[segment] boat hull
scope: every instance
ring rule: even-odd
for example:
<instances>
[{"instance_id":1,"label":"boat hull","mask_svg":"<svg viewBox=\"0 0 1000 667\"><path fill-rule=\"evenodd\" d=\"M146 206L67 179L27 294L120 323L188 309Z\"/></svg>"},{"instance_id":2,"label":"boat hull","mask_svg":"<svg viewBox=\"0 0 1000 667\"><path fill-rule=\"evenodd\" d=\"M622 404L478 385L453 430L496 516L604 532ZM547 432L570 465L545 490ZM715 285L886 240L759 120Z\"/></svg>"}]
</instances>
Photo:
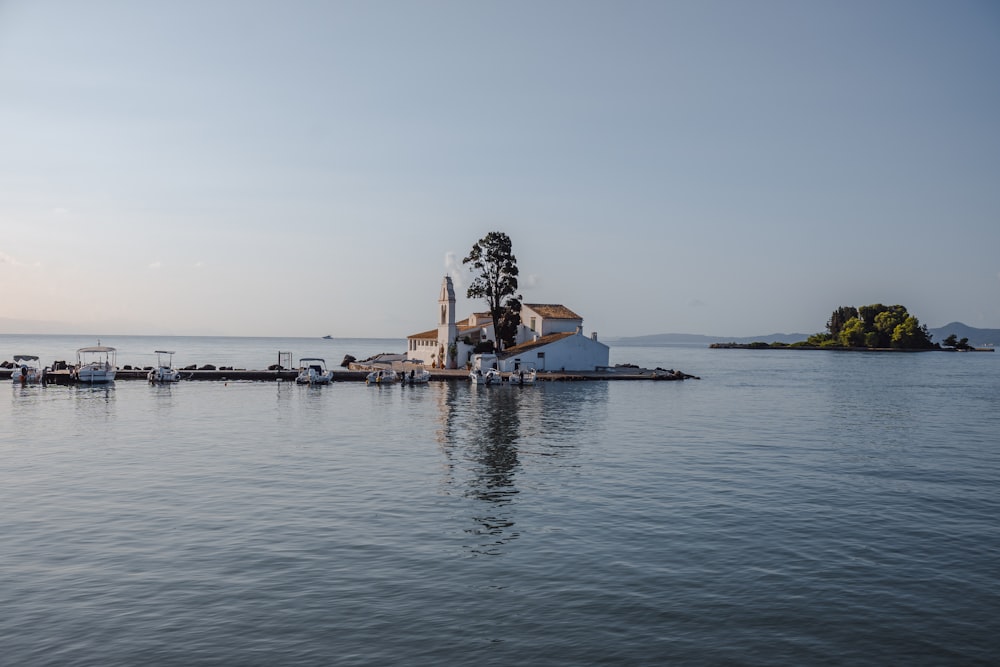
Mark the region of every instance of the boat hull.
<instances>
[{"instance_id":1,"label":"boat hull","mask_svg":"<svg viewBox=\"0 0 1000 667\"><path fill-rule=\"evenodd\" d=\"M42 380L42 373L37 369L15 369L11 376L13 384L17 385L40 384Z\"/></svg>"},{"instance_id":2,"label":"boat hull","mask_svg":"<svg viewBox=\"0 0 1000 667\"><path fill-rule=\"evenodd\" d=\"M477 370L470 371L470 380L472 384L488 386L495 385L499 385L503 383L503 377L496 369L490 369L484 372Z\"/></svg>"},{"instance_id":3,"label":"boat hull","mask_svg":"<svg viewBox=\"0 0 1000 667\"><path fill-rule=\"evenodd\" d=\"M397 377L395 371L387 369L385 370L372 371L366 378L366 384L371 385L387 385L396 383Z\"/></svg>"},{"instance_id":4,"label":"boat hull","mask_svg":"<svg viewBox=\"0 0 1000 667\"><path fill-rule=\"evenodd\" d=\"M333 382L332 371L327 373L321 373L301 374L296 377L296 383L304 385L326 385Z\"/></svg>"},{"instance_id":5,"label":"boat hull","mask_svg":"<svg viewBox=\"0 0 1000 667\"><path fill-rule=\"evenodd\" d=\"M151 383L171 383L180 381L180 374L177 370L169 368L156 368L158 369L151 370L147 377Z\"/></svg>"},{"instance_id":6,"label":"boat hull","mask_svg":"<svg viewBox=\"0 0 1000 667\"><path fill-rule=\"evenodd\" d=\"M110 369L88 368L84 367L77 370L76 375L77 382L92 384L109 383L114 381L116 372L115 369Z\"/></svg>"}]
</instances>

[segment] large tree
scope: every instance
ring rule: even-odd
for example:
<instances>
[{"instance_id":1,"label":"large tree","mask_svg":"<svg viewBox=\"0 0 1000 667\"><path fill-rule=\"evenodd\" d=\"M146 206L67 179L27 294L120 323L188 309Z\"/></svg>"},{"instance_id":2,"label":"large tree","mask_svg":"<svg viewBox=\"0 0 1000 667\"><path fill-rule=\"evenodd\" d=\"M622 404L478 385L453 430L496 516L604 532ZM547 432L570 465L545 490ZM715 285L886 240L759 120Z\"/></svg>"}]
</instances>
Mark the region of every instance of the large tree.
<instances>
[{"instance_id":1,"label":"large tree","mask_svg":"<svg viewBox=\"0 0 1000 667\"><path fill-rule=\"evenodd\" d=\"M516 336L517 327L520 323L521 297L518 293L518 269L510 238L503 232L491 232L474 244L468 256L463 259L463 264L470 264L475 277L467 292L467 298L481 298L485 300L493 321L496 349L501 351L506 343L513 343Z\"/></svg>"}]
</instances>

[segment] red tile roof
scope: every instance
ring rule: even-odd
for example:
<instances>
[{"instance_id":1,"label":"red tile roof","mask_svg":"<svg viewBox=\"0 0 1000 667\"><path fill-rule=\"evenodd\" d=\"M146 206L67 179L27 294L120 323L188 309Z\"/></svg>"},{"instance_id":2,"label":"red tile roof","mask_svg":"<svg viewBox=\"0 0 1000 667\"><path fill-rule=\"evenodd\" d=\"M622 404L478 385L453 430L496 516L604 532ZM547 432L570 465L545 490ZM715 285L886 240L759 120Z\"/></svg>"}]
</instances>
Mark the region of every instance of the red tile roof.
<instances>
[{"instance_id":1,"label":"red tile roof","mask_svg":"<svg viewBox=\"0 0 1000 667\"><path fill-rule=\"evenodd\" d=\"M530 308L544 318L549 319L572 319L576 320L582 318L570 309L560 304L524 304L524 306Z\"/></svg>"},{"instance_id":2,"label":"red tile roof","mask_svg":"<svg viewBox=\"0 0 1000 667\"><path fill-rule=\"evenodd\" d=\"M407 336L408 339L432 339L436 340L438 333L437 329L427 331L418 333Z\"/></svg>"},{"instance_id":3,"label":"red tile roof","mask_svg":"<svg viewBox=\"0 0 1000 667\"><path fill-rule=\"evenodd\" d=\"M575 332L559 332L540 337L539 339L526 342L503 350L502 356L506 358L518 355L535 348L550 344L576 334Z\"/></svg>"}]
</instances>

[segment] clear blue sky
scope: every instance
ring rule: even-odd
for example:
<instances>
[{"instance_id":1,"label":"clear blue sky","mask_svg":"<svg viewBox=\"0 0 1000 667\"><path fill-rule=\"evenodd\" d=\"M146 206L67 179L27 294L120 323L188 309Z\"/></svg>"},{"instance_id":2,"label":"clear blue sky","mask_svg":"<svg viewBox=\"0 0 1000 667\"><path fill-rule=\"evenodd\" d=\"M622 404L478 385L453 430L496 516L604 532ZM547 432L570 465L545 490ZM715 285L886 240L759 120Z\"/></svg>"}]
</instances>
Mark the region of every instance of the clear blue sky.
<instances>
[{"instance_id":1,"label":"clear blue sky","mask_svg":"<svg viewBox=\"0 0 1000 667\"><path fill-rule=\"evenodd\" d=\"M602 336L682 332L732 336L820 331L836 306L900 302L931 328L957 319L973 326L1000 328L1000 4L995 2L477 1L108 1L0 0L0 330L50 332L400 337L434 327L439 282L488 231L504 231L513 239L525 302L567 304ZM484 308L460 298L460 313Z\"/></svg>"}]
</instances>

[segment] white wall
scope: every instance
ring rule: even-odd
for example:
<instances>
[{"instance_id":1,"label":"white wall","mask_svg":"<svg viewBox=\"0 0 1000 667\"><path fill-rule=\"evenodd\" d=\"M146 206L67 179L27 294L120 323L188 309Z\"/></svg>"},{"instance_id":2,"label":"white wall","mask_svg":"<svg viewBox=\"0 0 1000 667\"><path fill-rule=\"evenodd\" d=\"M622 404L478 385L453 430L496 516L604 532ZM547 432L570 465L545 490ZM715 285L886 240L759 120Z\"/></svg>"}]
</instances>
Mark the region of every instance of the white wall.
<instances>
[{"instance_id":1,"label":"white wall","mask_svg":"<svg viewBox=\"0 0 1000 667\"><path fill-rule=\"evenodd\" d=\"M437 354L438 350L438 345L436 340L430 339L416 339L415 343L413 340L408 340L407 348L407 358L413 360L419 360L430 366L432 362L431 356ZM415 344L415 349L409 348Z\"/></svg>"},{"instance_id":2,"label":"white wall","mask_svg":"<svg viewBox=\"0 0 1000 667\"><path fill-rule=\"evenodd\" d=\"M544 318L528 306L522 306L521 317L522 326L526 328L530 327L532 316L536 319L535 331L541 336L548 335L554 333L572 332L576 331L578 326L582 325L582 319L560 319ZM526 339L530 339L530 333Z\"/></svg>"},{"instance_id":3,"label":"white wall","mask_svg":"<svg viewBox=\"0 0 1000 667\"><path fill-rule=\"evenodd\" d=\"M577 371L593 371L599 366L607 366L609 362L609 346L582 335L573 335L550 344L529 350L519 355L505 359L501 371L514 371L516 363L520 363L527 367L533 367L539 370L559 371L563 369ZM544 353L544 359L538 359L538 352Z\"/></svg>"}]
</instances>

